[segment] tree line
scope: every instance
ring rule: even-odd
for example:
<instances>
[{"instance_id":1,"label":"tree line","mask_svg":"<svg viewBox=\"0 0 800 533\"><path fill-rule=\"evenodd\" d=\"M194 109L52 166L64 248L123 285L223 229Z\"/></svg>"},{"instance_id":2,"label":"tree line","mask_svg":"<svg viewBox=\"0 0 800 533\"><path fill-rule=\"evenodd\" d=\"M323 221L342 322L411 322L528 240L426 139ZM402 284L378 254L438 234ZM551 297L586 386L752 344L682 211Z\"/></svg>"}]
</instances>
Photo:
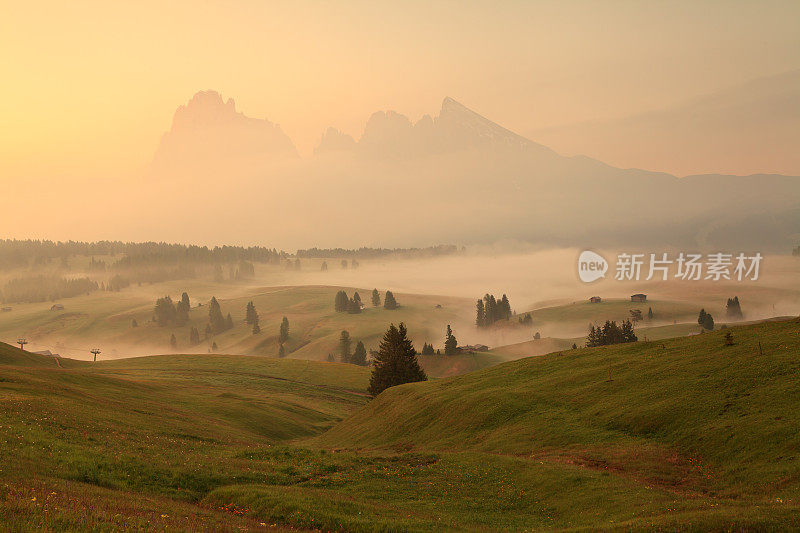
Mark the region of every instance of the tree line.
<instances>
[{"instance_id":1,"label":"tree line","mask_svg":"<svg viewBox=\"0 0 800 533\"><path fill-rule=\"evenodd\" d=\"M4 303L38 302L51 301L86 294L99 289L98 283L86 277L72 279L56 276L37 275L11 279L7 282L0 293L0 299Z\"/></svg>"},{"instance_id":2,"label":"tree line","mask_svg":"<svg viewBox=\"0 0 800 533\"><path fill-rule=\"evenodd\" d=\"M346 291L341 290L336 293L334 301L334 308L336 312L345 312L353 314L361 313L363 308L365 307L358 292L354 292L353 297L349 297ZM398 309L399 305L391 291L386 291L383 302L383 307L388 310ZM379 307L381 304L380 294L376 288L372 290L371 299L371 303L373 307Z\"/></svg>"}]
</instances>

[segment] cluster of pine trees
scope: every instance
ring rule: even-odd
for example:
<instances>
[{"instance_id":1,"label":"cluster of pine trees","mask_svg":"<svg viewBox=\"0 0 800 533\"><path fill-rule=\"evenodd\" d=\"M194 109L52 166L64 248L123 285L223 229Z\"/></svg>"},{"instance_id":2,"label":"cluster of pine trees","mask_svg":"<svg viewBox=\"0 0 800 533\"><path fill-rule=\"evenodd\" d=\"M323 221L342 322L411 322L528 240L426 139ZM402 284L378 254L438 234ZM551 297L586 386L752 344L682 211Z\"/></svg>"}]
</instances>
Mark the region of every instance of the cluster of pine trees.
<instances>
[{"instance_id":1,"label":"cluster of pine trees","mask_svg":"<svg viewBox=\"0 0 800 533\"><path fill-rule=\"evenodd\" d=\"M505 293L501 299L497 302L495 296L487 293L483 298L477 300L476 309L476 325L479 327L487 327L500 320L507 320L511 318L512 314L510 303Z\"/></svg>"},{"instance_id":2,"label":"cluster of pine trees","mask_svg":"<svg viewBox=\"0 0 800 533\"><path fill-rule=\"evenodd\" d=\"M592 347L631 342L636 342L638 339L634 332L631 320L625 320L619 325L614 321L606 321L604 325L596 327L591 324L586 345L588 347Z\"/></svg>"},{"instance_id":3,"label":"cluster of pine trees","mask_svg":"<svg viewBox=\"0 0 800 533\"><path fill-rule=\"evenodd\" d=\"M432 344L424 343L421 351L421 355L435 355L435 350Z\"/></svg>"},{"instance_id":4,"label":"cluster of pine trees","mask_svg":"<svg viewBox=\"0 0 800 533\"><path fill-rule=\"evenodd\" d=\"M701 309L697 321L700 326L709 331L713 331L715 327L715 323L713 318L711 314L707 313L704 309Z\"/></svg>"},{"instance_id":5,"label":"cluster of pine trees","mask_svg":"<svg viewBox=\"0 0 800 533\"><path fill-rule=\"evenodd\" d=\"M341 331L339 343L340 360L341 362L363 366L367 366L367 352L363 342L359 340L356 344L355 348L351 353L352 340L350 334L346 329Z\"/></svg>"},{"instance_id":6,"label":"cluster of pine trees","mask_svg":"<svg viewBox=\"0 0 800 533\"><path fill-rule=\"evenodd\" d=\"M157 299L154 309L154 321L159 327L174 326L183 327L189 320L190 301L187 293L183 292L180 300L176 305L173 301L170 296Z\"/></svg>"},{"instance_id":7,"label":"cluster of pine trees","mask_svg":"<svg viewBox=\"0 0 800 533\"><path fill-rule=\"evenodd\" d=\"M532 325L533 321L532 316L530 313L526 313L523 315L518 317L519 324L524 325Z\"/></svg>"},{"instance_id":8,"label":"cluster of pine trees","mask_svg":"<svg viewBox=\"0 0 800 533\"><path fill-rule=\"evenodd\" d=\"M726 309L726 317L732 320L741 320L743 317L743 315L738 297L739 296L735 296L727 300Z\"/></svg>"},{"instance_id":9,"label":"cluster of pine trees","mask_svg":"<svg viewBox=\"0 0 800 533\"><path fill-rule=\"evenodd\" d=\"M374 355L373 368L368 391L372 396L376 396L389 387L406 383L427 380L427 376L419 365L416 352L407 332L405 325L401 322L397 328L393 323L387 330L380 344L379 349Z\"/></svg>"},{"instance_id":10,"label":"cluster of pine trees","mask_svg":"<svg viewBox=\"0 0 800 533\"><path fill-rule=\"evenodd\" d=\"M353 314L361 313L362 309L362 302L359 293L356 291L351 299L343 289L337 292L335 299L335 311L340 312L345 312Z\"/></svg>"}]
</instances>

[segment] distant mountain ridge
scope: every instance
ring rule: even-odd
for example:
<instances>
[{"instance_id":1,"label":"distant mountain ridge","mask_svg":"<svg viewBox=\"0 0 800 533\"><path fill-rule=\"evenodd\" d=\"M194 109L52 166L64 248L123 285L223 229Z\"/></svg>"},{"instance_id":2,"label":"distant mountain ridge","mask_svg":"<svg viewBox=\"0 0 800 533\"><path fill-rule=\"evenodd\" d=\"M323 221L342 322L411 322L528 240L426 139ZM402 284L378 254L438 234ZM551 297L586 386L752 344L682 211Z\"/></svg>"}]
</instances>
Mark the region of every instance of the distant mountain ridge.
<instances>
[{"instance_id":1,"label":"distant mountain ridge","mask_svg":"<svg viewBox=\"0 0 800 533\"><path fill-rule=\"evenodd\" d=\"M766 250L791 249L800 237L800 177L774 175L730 176L712 174L681 178L661 172L617 168L586 156L567 157L498 125L449 97L444 99L437 117L426 115L415 122L395 111L381 111L371 114L358 140L333 128L326 129L312 158L300 158L292 142L276 124L238 114L232 100L225 102L217 92L201 92L175 113L171 130L164 135L153 165L157 174L167 181L188 180L204 203L222 205L220 215L234 216L248 228L247 211L297 238L297 246L416 246L450 242L468 243L515 239L559 246L665 246L709 249L735 246ZM203 192L210 184L217 184L213 191ZM350 206L343 217L342 202ZM365 209L379 201L379 209ZM197 182L206 175L215 178Z\"/></svg>"}]
</instances>

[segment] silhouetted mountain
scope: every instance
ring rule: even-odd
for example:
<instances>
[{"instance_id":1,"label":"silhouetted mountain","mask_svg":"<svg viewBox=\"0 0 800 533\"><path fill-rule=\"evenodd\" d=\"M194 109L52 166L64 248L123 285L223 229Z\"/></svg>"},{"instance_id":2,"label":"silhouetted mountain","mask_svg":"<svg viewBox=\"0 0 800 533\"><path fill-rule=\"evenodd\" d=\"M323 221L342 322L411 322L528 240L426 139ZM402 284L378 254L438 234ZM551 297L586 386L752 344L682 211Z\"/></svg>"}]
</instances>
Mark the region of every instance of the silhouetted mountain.
<instances>
[{"instance_id":1,"label":"silhouetted mountain","mask_svg":"<svg viewBox=\"0 0 800 533\"><path fill-rule=\"evenodd\" d=\"M166 135L157 157L170 156L172 176L187 176L195 185L199 176L224 177L202 181L207 186L187 188L188 200L215 206L219 218L242 229L242 239L259 239L263 227L275 227L296 246L415 246L445 242L475 243L510 238L557 246L638 246L659 250L669 247L711 250L734 247L763 250L789 250L800 233L800 178L774 175L734 176L709 175L678 178L670 174L634 169L620 169L584 156L566 157L512 132L447 97L437 117L424 116L416 122L394 111L373 113L358 140L329 127L311 159L299 158L288 138L273 124L244 117L215 93L201 93L176 113L172 131Z\"/></svg>"},{"instance_id":2,"label":"silhouetted mountain","mask_svg":"<svg viewBox=\"0 0 800 533\"><path fill-rule=\"evenodd\" d=\"M214 91L202 91L195 94L187 104L179 107L175 112L170 130L162 138L154 159L154 167L159 171L228 163L232 160L247 160L260 161L267 157L297 157L297 152L292 142L279 126L266 120L254 119L236 111L233 99L223 100L220 94Z\"/></svg>"}]
</instances>

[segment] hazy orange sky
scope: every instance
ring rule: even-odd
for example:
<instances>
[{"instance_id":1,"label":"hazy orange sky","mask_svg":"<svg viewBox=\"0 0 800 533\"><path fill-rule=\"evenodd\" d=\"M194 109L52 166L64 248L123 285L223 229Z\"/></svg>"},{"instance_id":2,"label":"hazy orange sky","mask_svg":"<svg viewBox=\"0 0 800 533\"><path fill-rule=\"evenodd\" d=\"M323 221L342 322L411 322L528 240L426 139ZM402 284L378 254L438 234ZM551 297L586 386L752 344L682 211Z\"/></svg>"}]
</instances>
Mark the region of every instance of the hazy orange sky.
<instances>
[{"instance_id":1,"label":"hazy orange sky","mask_svg":"<svg viewBox=\"0 0 800 533\"><path fill-rule=\"evenodd\" d=\"M26 177L92 179L100 175L110 180L139 172L150 159L176 108L200 89L214 89L236 100L239 111L279 123L304 155L309 153L325 128L332 125L358 137L368 116L377 109L395 109L416 119L424 113L436 113L443 97L449 95L501 124L520 133L591 119L615 118L662 107L755 78L800 68L800 2L675 1L383 2L146 1L130 2L87 1L50 2L1 0L0 5L0 176L5 180Z\"/></svg>"}]
</instances>

